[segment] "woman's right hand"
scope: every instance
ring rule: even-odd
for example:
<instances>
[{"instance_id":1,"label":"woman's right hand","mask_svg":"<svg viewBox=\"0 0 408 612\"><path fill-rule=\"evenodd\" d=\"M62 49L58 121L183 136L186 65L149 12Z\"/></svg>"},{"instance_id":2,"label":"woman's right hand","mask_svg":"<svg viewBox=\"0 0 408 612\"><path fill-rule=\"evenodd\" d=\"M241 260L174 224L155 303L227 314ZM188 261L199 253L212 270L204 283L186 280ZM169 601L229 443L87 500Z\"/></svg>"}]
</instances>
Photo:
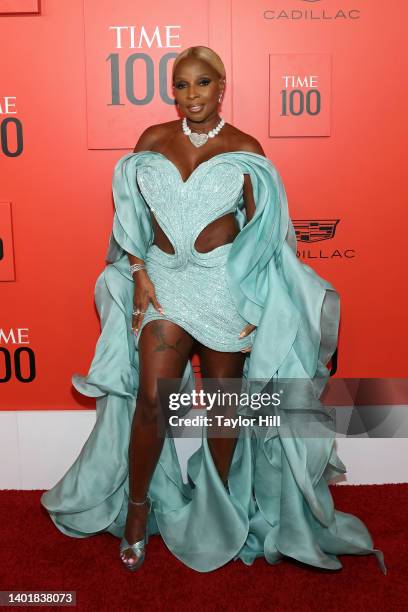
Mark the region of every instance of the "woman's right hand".
<instances>
[{"instance_id":1,"label":"woman's right hand","mask_svg":"<svg viewBox=\"0 0 408 612\"><path fill-rule=\"evenodd\" d=\"M133 277L134 281L134 298L133 311L139 310L139 314L132 314L132 328L135 334L137 333L142 323L146 309L149 303L152 302L153 306L162 314L164 315L164 311L159 303L155 293L154 286L145 269L143 269L134 273Z\"/></svg>"}]
</instances>

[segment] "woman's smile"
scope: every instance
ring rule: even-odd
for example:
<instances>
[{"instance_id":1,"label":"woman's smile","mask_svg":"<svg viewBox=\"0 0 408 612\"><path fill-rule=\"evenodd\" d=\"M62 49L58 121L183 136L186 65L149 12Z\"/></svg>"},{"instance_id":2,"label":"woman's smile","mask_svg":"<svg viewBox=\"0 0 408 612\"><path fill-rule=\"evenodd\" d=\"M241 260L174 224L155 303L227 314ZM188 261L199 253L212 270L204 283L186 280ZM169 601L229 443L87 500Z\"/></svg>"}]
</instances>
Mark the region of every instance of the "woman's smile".
<instances>
[{"instance_id":1,"label":"woman's smile","mask_svg":"<svg viewBox=\"0 0 408 612\"><path fill-rule=\"evenodd\" d=\"M196 104L194 105L188 106L187 108L189 112L197 113L202 111L204 109L204 105L202 104Z\"/></svg>"}]
</instances>

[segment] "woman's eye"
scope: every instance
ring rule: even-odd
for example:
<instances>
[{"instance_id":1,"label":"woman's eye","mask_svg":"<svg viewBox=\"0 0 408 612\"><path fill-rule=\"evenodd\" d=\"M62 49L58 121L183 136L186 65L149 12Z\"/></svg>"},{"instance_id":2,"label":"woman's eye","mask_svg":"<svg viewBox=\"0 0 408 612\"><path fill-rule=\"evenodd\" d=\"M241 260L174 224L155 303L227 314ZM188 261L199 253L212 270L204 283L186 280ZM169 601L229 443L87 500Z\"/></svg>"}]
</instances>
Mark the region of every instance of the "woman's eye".
<instances>
[{"instance_id":1,"label":"woman's eye","mask_svg":"<svg viewBox=\"0 0 408 612\"><path fill-rule=\"evenodd\" d=\"M199 82L200 86L201 85L207 86L211 81L208 79L201 79ZM180 82L175 85L175 88L180 89L184 88L185 84L186 83Z\"/></svg>"}]
</instances>

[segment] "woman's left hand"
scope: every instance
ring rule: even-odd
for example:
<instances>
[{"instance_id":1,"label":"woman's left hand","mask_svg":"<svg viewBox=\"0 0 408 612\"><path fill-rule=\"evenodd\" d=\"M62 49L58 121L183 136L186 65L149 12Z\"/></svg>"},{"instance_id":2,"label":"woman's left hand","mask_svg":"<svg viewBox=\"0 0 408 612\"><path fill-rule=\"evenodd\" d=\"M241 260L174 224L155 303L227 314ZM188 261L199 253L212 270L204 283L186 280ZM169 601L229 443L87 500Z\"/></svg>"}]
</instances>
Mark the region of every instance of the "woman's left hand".
<instances>
[{"instance_id":1,"label":"woman's left hand","mask_svg":"<svg viewBox=\"0 0 408 612\"><path fill-rule=\"evenodd\" d=\"M239 335L240 339L241 338L248 336L257 326L256 326L252 324L247 324L243 329ZM243 349L239 352L249 352L253 349L251 344L250 346Z\"/></svg>"}]
</instances>

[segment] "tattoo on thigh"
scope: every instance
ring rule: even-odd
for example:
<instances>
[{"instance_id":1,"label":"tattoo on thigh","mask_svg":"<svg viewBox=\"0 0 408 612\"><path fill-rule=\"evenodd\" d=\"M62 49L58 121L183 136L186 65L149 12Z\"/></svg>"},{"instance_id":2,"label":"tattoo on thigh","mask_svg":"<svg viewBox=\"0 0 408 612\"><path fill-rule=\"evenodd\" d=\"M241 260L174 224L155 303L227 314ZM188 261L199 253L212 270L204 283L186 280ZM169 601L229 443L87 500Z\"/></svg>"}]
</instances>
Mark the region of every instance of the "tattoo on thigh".
<instances>
[{"instance_id":1,"label":"tattoo on thigh","mask_svg":"<svg viewBox=\"0 0 408 612\"><path fill-rule=\"evenodd\" d=\"M154 349L155 352L163 351L167 349L171 349L176 351L183 358L183 353L179 351L182 340L182 336L178 337L175 343L168 343L165 338L165 327L161 321L154 321L152 325L152 332L155 337L157 341L157 345Z\"/></svg>"}]
</instances>

